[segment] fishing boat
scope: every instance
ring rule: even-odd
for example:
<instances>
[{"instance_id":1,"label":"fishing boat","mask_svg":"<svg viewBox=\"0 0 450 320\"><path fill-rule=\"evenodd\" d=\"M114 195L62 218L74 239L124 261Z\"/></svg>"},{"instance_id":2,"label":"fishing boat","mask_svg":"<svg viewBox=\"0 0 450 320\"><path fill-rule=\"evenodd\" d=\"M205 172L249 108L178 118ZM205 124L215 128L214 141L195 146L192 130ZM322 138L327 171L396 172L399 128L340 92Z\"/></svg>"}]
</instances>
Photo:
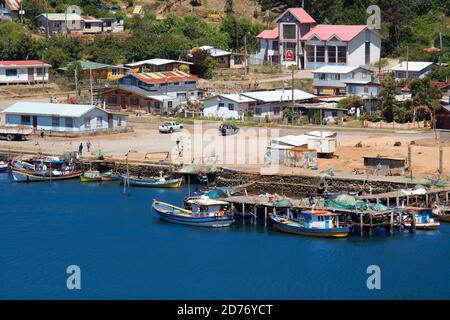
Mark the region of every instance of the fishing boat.
<instances>
[{"instance_id":1,"label":"fishing boat","mask_svg":"<svg viewBox=\"0 0 450 320\"><path fill-rule=\"evenodd\" d=\"M440 223L436 219L432 217L432 210L431 208L409 207L404 207L404 208L407 212L411 212L414 214L415 218L415 223L416 229L423 230L436 230L440 225ZM404 222L405 227L411 227L411 223L409 220Z\"/></svg>"},{"instance_id":2,"label":"fishing boat","mask_svg":"<svg viewBox=\"0 0 450 320\"><path fill-rule=\"evenodd\" d=\"M227 202L210 199L207 197L203 197L200 199L192 200L191 206L191 210L184 209L161 201L153 200L152 206L158 216L163 220L175 223L204 227L228 227L235 221L229 208L229 204Z\"/></svg>"},{"instance_id":3,"label":"fishing boat","mask_svg":"<svg viewBox=\"0 0 450 320\"><path fill-rule=\"evenodd\" d=\"M116 179L112 175L112 170L107 171L105 172L101 172L97 170L89 170L82 173L84 174L80 176L80 181L83 182L92 182L107 181L111 181Z\"/></svg>"},{"instance_id":4,"label":"fishing boat","mask_svg":"<svg viewBox=\"0 0 450 320\"><path fill-rule=\"evenodd\" d=\"M2 160L0 163L0 174L1 172L5 172L9 171L9 166L8 164L3 162Z\"/></svg>"},{"instance_id":5,"label":"fishing boat","mask_svg":"<svg viewBox=\"0 0 450 320\"><path fill-rule=\"evenodd\" d=\"M445 204L436 204L433 208L432 210L433 216L438 218L440 220L438 221L450 222L450 206Z\"/></svg>"},{"instance_id":6,"label":"fishing boat","mask_svg":"<svg viewBox=\"0 0 450 320\"><path fill-rule=\"evenodd\" d=\"M183 179L181 178L167 178L162 176L153 178L146 178L134 177L132 176L128 177L125 175L120 175L121 180L121 184L128 184L131 186L149 187L168 188L177 188L181 187Z\"/></svg>"},{"instance_id":7,"label":"fishing boat","mask_svg":"<svg viewBox=\"0 0 450 320\"><path fill-rule=\"evenodd\" d=\"M301 211L298 215L297 219L279 216L275 214L270 215L273 226L276 230L288 233L303 235L323 237L331 237L336 238L349 236L350 228L346 226L341 226L339 220L339 215L330 211L316 210L310 210L308 211Z\"/></svg>"},{"instance_id":8,"label":"fishing boat","mask_svg":"<svg viewBox=\"0 0 450 320\"><path fill-rule=\"evenodd\" d=\"M61 172L56 170L54 171L47 171L43 172L31 170L14 168L12 170L12 174L14 181L19 182L35 182L60 180L64 180L76 178L80 177L84 172L80 170L74 171L69 171Z\"/></svg>"}]
</instances>

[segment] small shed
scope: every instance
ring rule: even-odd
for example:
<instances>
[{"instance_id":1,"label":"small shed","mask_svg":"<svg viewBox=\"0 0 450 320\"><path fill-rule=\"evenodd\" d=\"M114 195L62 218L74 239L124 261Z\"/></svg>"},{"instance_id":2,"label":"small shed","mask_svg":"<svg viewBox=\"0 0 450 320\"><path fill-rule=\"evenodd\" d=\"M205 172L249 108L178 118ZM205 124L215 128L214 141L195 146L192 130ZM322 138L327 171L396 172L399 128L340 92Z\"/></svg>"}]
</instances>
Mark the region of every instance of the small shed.
<instances>
[{"instance_id":1,"label":"small shed","mask_svg":"<svg viewBox=\"0 0 450 320\"><path fill-rule=\"evenodd\" d=\"M449 130L450 128L450 105L440 107L435 113L436 117L436 128L439 129Z\"/></svg>"},{"instance_id":2,"label":"small shed","mask_svg":"<svg viewBox=\"0 0 450 320\"><path fill-rule=\"evenodd\" d=\"M364 167L369 170L369 173L379 175L404 175L406 166L406 158L400 157L395 157L383 156L377 155L379 156L364 156L363 159L364 163Z\"/></svg>"},{"instance_id":3,"label":"small shed","mask_svg":"<svg viewBox=\"0 0 450 320\"><path fill-rule=\"evenodd\" d=\"M273 144L266 147L265 164L271 164L284 165L290 167L297 167L308 168L317 165L317 151L315 150L302 147L296 147L283 145Z\"/></svg>"}]
</instances>

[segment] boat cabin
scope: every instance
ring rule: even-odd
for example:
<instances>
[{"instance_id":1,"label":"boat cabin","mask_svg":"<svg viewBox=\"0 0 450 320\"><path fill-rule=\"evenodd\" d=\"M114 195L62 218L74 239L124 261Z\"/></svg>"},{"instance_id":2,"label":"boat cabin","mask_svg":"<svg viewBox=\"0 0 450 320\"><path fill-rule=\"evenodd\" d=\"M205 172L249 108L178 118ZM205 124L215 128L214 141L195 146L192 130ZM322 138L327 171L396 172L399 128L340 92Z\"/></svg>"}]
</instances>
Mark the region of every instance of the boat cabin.
<instances>
[{"instance_id":1,"label":"boat cabin","mask_svg":"<svg viewBox=\"0 0 450 320\"><path fill-rule=\"evenodd\" d=\"M193 214L204 215L209 216L222 213L224 215L227 210L228 203L223 201L207 199L203 197L199 198L201 199L193 199L192 201L188 201L191 205L191 210Z\"/></svg>"},{"instance_id":2,"label":"boat cabin","mask_svg":"<svg viewBox=\"0 0 450 320\"><path fill-rule=\"evenodd\" d=\"M303 220L304 224L306 228L329 229L339 227L339 215L335 213L328 211L310 210L312 211L302 211L298 218L299 220Z\"/></svg>"},{"instance_id":3,"label":"boat cabin","mask_svg":"<svg viewBox=\"0 0 450 320\"><path fill-rule=\"evenodd\" d=\"M434 219L431 218L432 213L432 209L430 208L410 207L406 207L406 210L415 213L416 223L419 224L434 222Z\"/></svg>"}]
</instances>

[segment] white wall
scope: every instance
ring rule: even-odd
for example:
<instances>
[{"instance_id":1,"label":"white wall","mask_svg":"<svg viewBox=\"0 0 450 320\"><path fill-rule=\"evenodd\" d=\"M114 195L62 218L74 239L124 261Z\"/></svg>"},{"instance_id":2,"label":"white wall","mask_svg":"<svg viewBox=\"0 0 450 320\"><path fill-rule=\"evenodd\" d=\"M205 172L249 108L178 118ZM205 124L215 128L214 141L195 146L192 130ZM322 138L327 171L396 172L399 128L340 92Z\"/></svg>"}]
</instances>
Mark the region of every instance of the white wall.
<instances>
[{"instance_id":1,"label":"white wall","mask_svg":"<svg viewBox=\"0 0 450 320\"><path fill-rule=\"evenodd\" d=\"M2 67L1 69L0 67L0 83L26 83L29 81L28 74L28 67L17 68L11 67L6 68ZM43 77L42 74L38 75L36 70L40 67L30 67L33 69L33 73L34 81L39 82L41 82ZM6 70L9 69L17 69L17 76L6 76ZM48 67L45 67L44 82L48 81Z\"/></svg>"},{"instance_id":2,"label":"white wall","mask_svg":"<svg viewBox=\"0 0 450 320\"><path fill-rule=\"evenodd\" d=\"M379 61L380 57L381 38L375 33L370 30L365 30L365 32L361 32L359 35L349 42L348 47L348 60L347 65L352 66L356 66L365 65L365 42L370 40L370 65Z\"/></svg>"}]
</instances>

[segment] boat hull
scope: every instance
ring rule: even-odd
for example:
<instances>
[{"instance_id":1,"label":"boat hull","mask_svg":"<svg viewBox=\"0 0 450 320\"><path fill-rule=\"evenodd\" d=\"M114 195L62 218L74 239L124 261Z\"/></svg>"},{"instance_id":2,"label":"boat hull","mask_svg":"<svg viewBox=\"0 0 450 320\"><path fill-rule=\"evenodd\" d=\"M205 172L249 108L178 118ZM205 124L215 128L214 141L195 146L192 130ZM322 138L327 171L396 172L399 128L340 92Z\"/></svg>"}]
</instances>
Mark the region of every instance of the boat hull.
<instances>
[{"instance_id":1,"label":"boat hull","mask_svg":"<svg viewBox=\"0 0 450 320\"><path fill-rule=\"evenodd\" d=\"M450 214L445 214L447 215L435 215L435 218L436 216L439 220L440 221L446 222L450 222Z\"/></svg>"},{"instance_id":2,"label":"boat hull","mask_svg":"<svg viewBox=\"0 0 450 320\"><path fill-rule=\"evenodd\" d=\"M161 188L180 188L182 184L182 180L181 178L179 179L174 179L163 181L153 181L142 179L143 180L134 179L130 179L129 181L129 185L132 186L140 187ZM122 178L121 184L124 184L127 180L126 178Z\"/></svg>"},{"instance_id":3,"label":"boat hull","mask_svg":"<svg viewBox=\"0 0 450 320\"><path fill-rule=\"evenodd\" d=\"M0 173L7 172L10 170L9 166L0 166Z\"/></svg>"},{"instance_id":4,"label":"boat hull","mask_svg":"<svg viewBox=\"0 0 450 320\"><path fill-rule=\"evenodd\" d=\"M152 206L154 210L159 217L161 219L168 222L193 226L215 228L227 227L231 226L235 219L231 216L226 215L216 216L188 216L193 213L191 211L175 207L167 204L162 204L166 207L171 207L173 211L179 212L179 214L174 213L170 213L165 210L158 208L159 202L154 202Z\"/></svg>"},{"instance_id":5,"label":"boat hull","mask_svg":"<svg viewBox=\"0 0 450 320\"><path fill-rule=\"evenodd\" d=\"M333 228L323 229L311 228L299 227L290 225L280 222L276 220L271 217L273 224L274 229L278 231L299 235L322 237L341 238L349 236L350 229L347 227Z\"/></svg>"},{"instance_id":6,"label":"boat hull","mask_svg":"<svg viewBox=\"0 0 450 320\"><path fill-rule=\"evenodd\" d=\"M102 178L100 177L87 177L83 175L81 176L80 177L80 181L83 182L97 182L102 181Z\"/></svg>"},{"instance_id":7,"label":"boat hull","mask_svg":"<svg viewBox=\"0 0 450 320\"><path fill-rule=\"evenodd\" d=\"M440 226L439 222L431 222L429 223L416 223L416 229L419 230L436 230ZM406 228L407 227L411 227L411 224L409 223L405 223Z\"/></svg>"},{"instance_id":8,"label":"boat hull","mask_svg":"<svg viewBox=\"0 0 450 320\"><path fill-rule=\"evenodd\" d=\"M21 170L13 169L12 174L14 181L19 182L34 182L55 181L72 179L80 177L83 173L82 171L76 171L69 174L66 174L58 176L45 176L41 175L31 172Z\"/></svg>"}]
</instances>

